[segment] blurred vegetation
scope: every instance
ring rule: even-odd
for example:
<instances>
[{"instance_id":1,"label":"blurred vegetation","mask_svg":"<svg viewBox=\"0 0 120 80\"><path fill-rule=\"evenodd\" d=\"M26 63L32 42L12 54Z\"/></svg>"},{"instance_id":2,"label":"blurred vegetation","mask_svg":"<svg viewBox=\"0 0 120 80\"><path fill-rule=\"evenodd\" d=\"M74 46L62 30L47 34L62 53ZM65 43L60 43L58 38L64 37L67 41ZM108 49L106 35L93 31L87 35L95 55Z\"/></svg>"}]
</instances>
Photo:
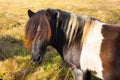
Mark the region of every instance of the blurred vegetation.
<instances>
[{"instance_id":1,"label":"blurred vegetation","mask_svg":"<svg viewBox=\"0 0 120 80\"><path fill-rule=\"evenodd\" d=\"M41 9L52 8L56 8L60 9L74 13L79 14L83 14L91 16L107 23L111 24L120 25L120 0L74 0L0 0L0 78L2 78L4 80L73 80L73 78L69 68L65 65L61 58L58 54L56 50L49 46L48 48L42 64L41 65L37 65L30 61L30 52L26 51L25 47L24 46L24 31L27 20L29 19L27 15L27 10L30 9L36 12L37 11ZM93 77L91 78L94 80L98 80L97 78Z\"/></svg>"}]
</instances>

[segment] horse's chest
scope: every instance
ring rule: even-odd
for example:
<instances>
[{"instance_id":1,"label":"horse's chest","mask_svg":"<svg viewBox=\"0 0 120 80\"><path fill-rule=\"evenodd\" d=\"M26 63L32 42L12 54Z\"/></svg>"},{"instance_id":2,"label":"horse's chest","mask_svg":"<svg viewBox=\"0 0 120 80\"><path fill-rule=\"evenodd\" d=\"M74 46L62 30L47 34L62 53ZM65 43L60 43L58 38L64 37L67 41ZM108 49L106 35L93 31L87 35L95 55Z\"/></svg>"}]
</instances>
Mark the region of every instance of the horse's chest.
<instances>
[{"instance_id":1,"label":"horse's chest","mask_svg":"<svg viewBox=\"0 0 120 80\"><path fill-rule=\"evenodd\" d=\"M81 68L83 71L90 70L91 71L95 71L96 72L96 76L100 78L104 78L102 76L102 69L103 71L102 62L100 56L101 46L103 38L101 31L102 27L101 28L102 24L98 23L100 24L96 24L94 28L90 29L90 30L86 38L86 40L83 44L82 50L80 58L80 62Z\"/></svg>"},{"instance_id":2,"label":"horse's chest","mask_svg":"<svg viewBox=\"0 0 120 80\"><path fill-rule=\"evenodd\" d=\"M79 62L80 56L79 52L79 48L75 45L73 45L72 48L69 48L65 49L65 51L63 55L64 60L69 66L74 67L72 66L80 67Z\"/></svg>"}]
</instances>

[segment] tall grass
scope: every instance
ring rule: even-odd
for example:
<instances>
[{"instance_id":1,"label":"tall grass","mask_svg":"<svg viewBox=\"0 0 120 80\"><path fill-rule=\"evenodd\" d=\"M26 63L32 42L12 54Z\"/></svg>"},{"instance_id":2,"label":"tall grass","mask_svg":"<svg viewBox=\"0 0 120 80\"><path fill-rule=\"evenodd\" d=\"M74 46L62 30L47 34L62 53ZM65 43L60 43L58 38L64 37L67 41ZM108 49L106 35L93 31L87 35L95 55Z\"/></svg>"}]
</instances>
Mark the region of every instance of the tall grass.
<instances>
[{"instance_id":1,"label":"tall grass","mask_svg":"<svg viewBox=\"0 0 120 80\"><path fill-rule=\"evenodd\" d=\"M37 65L30 61L30 52L26 51L25 47L24 46L24 31L26 23L29 18L27 15L27 10L30 9L36 12L37 11L41 9L52 8L56 8L60 9L74 13L79 14L83 14L91 16L107 23L113 24L120 25L120 0L74 0L0 0L0 78L2 78L4 80L65 80L73 80L70 70L64 63L61 58L58 54L56 50L50 47L48 48L42 64L41 65ZM94 77L93 76L93 80L99 80Z\"/></svg>"}]
</instances>

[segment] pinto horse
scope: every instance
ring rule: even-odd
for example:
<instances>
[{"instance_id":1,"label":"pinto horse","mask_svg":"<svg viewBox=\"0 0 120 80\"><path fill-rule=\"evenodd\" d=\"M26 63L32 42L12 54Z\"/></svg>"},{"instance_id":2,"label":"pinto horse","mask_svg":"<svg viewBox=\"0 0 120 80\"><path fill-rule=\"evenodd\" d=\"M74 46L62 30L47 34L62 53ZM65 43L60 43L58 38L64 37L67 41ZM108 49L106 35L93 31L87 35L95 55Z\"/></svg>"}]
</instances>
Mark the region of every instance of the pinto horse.
<instances>
[{"instance_id":1,"label":"pinto horse","mask_svg":"<svg viewBox=\"0 0 120 80\"><path fill-rule=\"evenodd\" d=\"M91 80L91 73L97 77L103 80L120 80L120 27L118 26L111 25L98 20L89 16L83 15L78 15L57 9L47 9L45 10L41 10L35 13L30 10L28 10L29 19L26 26L25 35L25 42L26 46L30 48L31 46L31 59L36 63L41 63L46 50L46 47L49 45L53 46L59 53L65 63L72 69L72 73L75 80Z\"/></svg>"}]
</instances>

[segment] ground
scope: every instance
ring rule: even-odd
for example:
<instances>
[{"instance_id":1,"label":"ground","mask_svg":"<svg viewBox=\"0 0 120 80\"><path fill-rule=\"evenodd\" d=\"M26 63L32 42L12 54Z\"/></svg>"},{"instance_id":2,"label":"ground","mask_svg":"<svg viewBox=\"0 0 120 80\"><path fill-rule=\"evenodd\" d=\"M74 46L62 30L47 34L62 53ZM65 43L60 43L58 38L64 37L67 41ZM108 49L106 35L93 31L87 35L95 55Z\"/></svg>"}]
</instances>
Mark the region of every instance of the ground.
<instances>
[{"instance_id":1,"label":"ground","mask_svg":"<svg viewBox=\"0 0 120 80\"><path fill-rule=\"evenodd\" d=\"M0 0L0 78L2 78L4 80L73 80L73 78L70 71L71 71L64 63L61 58L58 54L58 52L50 46L47 49L47 51L42 64L41 65L37 65L30 61L30 52L25 49L24 44L24 32L26 23L29 18L27 14L27 10L30 9L35 12L39 10L44 9L51 8L60 9L71 12L71 13L88 15L98 19L109 24L120 25L120 0L74 0ZM99 80L97 79L93 77L93 80Z\"/></svg>"}]
</instances>

